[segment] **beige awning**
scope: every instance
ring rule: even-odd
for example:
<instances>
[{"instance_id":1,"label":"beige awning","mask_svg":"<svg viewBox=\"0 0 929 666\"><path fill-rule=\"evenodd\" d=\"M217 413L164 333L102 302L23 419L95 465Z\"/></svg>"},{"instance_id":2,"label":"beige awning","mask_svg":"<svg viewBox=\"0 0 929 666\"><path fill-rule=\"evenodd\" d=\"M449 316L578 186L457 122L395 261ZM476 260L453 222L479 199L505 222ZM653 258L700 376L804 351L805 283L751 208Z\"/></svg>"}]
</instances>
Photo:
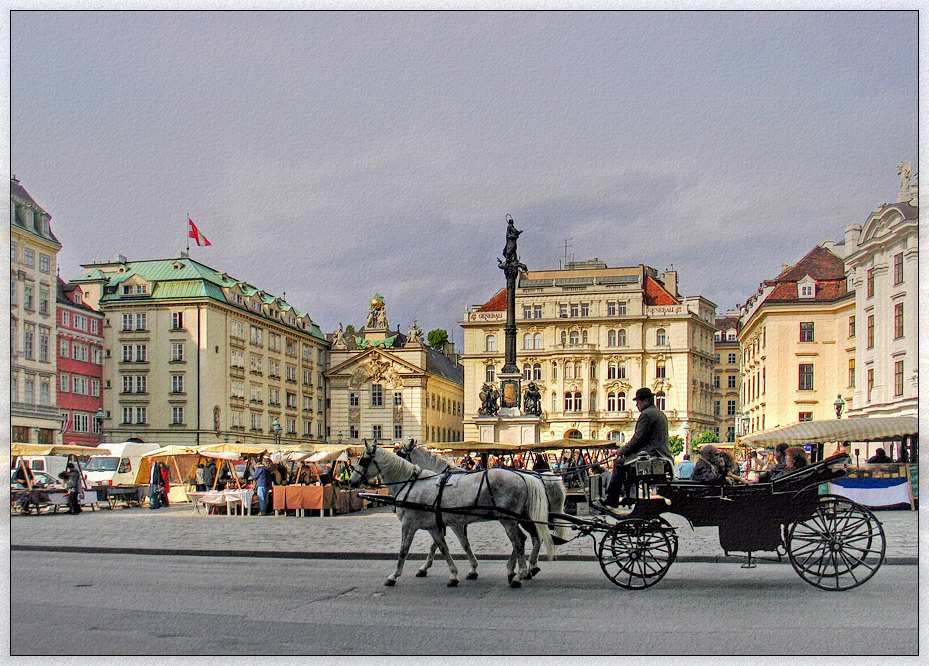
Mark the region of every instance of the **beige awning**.
<instances>
[{"instance_id":1,"label":"beige awning","mask_svg":"<svg viewBox=\"0 0 929 666\"><path fill-rule=\"evenodd\" d=\"M102 455L107 455L111 453L109 449L98 447L93 447L74 445L53 445L29 443L11 443L11 456L40 456L44 455L53 456L62 456L75 455L79 456Z\"/></svg>"},{"instance_id":2,"label":"beige awning","mask_svg":"<svg viewBox=\"0 0 929 666\"><path fill-rule=\"evenodd\" d=\"M842 420L808 421L755 433L742 438L741 444L756 447L772 447L781 442L793 445L800 445L808 443L885 441L901 439L904 435L914 435L918 433L918 417L857 417Z\"/></svg>"}]
</instances>

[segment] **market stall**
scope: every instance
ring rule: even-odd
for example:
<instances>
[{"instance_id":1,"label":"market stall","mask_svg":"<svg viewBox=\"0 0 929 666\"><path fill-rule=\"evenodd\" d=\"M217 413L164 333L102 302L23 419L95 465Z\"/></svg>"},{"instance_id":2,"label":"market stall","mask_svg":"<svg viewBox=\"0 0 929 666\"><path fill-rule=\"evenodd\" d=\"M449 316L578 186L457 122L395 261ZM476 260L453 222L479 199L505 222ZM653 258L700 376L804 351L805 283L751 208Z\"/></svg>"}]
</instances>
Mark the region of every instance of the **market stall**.
<instances>
[{"instance_id":1,"label":"market stall","mask_svg":"<svg viewBox=\"0 0 929 666\"><path fill-rule=\"evenodd\" d=\"M98 503L97 491L83 483L83 474L81 470L80 458L101 454L105 455L110 453L109 449L74 445L52 445L11 442L10 453L11 459L15 459L13 470L26 467L22 456L65 456L76 465L82 480L82 488L79 498L80 506L88 506L95 510ZM54 512L60 506L66 504L67 498L63 485L53 487L37 488L33 486L31 473L25 475L25 487L21 489L11 487L11 507L25 505L35 507L38 514L42 508L51 507Z\"/></svg>"}]
</instances>

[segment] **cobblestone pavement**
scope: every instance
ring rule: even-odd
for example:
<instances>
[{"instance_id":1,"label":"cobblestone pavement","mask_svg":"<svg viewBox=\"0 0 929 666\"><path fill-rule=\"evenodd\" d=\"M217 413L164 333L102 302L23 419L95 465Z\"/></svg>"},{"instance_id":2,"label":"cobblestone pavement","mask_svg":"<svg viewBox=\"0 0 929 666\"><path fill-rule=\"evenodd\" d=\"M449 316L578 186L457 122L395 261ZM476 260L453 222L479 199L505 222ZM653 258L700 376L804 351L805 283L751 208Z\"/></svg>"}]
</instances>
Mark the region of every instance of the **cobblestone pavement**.
<instances>
[{"instance_id":1,"label":"cobblestone pavement","mask_svg":"<svg viewBox=\"0 0 929 666\"><path fill-rule=\"evenodd\" d=\"M63 513L10 517L10 542L13 549L55 549L63 547L105 551L121 550L220 555L230 553L290 557L361 557L394 559L399 549L400 537L399 523L389 507L379 507L348 515L332 517L306 516L224 516L193 512L190 504L180 504L154 511L147 508L119 508L112 510L85 511L76 517ZM919 552L919 511L877 511L885 531L887 563L917 564ZM679 561L722 561L724 554L719 544L716 527L692 528L680 516L668 516L670 522L679 529ZM479 559L506 557L509 552L509 543L499 523L474 523L468 529L472 548ZM582 537L559 547L559 556L595 560L593 542L589 537ZM411 559L422 559L432 541L425 531L416 535L411 551ZM463 550L450 530L447 538L452 554L462 556Z\"/></svg>"}]
</instances>

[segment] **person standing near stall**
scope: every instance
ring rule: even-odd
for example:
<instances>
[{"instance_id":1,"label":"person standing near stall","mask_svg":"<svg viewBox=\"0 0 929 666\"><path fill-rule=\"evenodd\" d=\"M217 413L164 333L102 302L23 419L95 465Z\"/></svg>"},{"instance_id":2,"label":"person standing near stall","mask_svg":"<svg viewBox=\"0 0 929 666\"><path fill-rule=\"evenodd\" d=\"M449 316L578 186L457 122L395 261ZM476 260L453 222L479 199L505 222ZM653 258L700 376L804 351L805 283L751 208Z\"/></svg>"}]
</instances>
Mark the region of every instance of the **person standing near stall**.
<instances>
[{"instance_id":1,"label":"person standing near stall","mask_svg":"<svg viewBox=\"0 0 929 666\"><path fill-rule=\"evenodd\" d=\"M80 506L81 480L81 476L74 462L68 462L66 470L68 473L66 492L68 500L68 513L74 515L83 511Z\"/></svg>"},{"instance_id":2,"label":"person standing near stall","mask_svg":"<svg viewBox=\"0 0 929 666\"><path fill-rule=\"evenodd\" d=\"M266 464L256 465L254 473L252 477L259 505L259 513L264 516L269 514L267 509L271 482L271 474L268 466L271 462L267 460Z\"/></svg>"}]
</instances>

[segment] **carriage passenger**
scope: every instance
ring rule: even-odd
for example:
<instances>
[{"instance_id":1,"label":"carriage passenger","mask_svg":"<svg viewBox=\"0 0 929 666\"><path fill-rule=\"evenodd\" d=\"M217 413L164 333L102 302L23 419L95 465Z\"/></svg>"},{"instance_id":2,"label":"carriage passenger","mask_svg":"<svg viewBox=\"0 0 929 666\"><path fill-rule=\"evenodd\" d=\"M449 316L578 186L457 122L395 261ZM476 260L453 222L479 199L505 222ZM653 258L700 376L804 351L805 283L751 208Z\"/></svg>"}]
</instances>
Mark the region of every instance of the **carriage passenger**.
<instances>
[{"instance_id":1,"label":"carriage passenger","mask_svg":"<svg viewBox=\"0 0 929 666\"><path fill-rule=\"evenodd\" d=\"M728 475L734 470L735 464L728 452L719 451L713 444L706 444L701 449L699 459L695 465L692 477L693 481L704 483L725 485L732 483Z\"/></svg>"},{"instance_id":2,"label":"carriage passenger","mask_svg":"<svg viewBox=\"0 0 929 666\"><path fill-rule=\"evenodd\" d=\"M786 450L785 458L786 458L784 471L776 476L782 476L789 473L808 466L810 464L807 456L803 448L799 447L791 447ZM772 474L772 479L777 477Z\"/></svg>"}]
</instances>

